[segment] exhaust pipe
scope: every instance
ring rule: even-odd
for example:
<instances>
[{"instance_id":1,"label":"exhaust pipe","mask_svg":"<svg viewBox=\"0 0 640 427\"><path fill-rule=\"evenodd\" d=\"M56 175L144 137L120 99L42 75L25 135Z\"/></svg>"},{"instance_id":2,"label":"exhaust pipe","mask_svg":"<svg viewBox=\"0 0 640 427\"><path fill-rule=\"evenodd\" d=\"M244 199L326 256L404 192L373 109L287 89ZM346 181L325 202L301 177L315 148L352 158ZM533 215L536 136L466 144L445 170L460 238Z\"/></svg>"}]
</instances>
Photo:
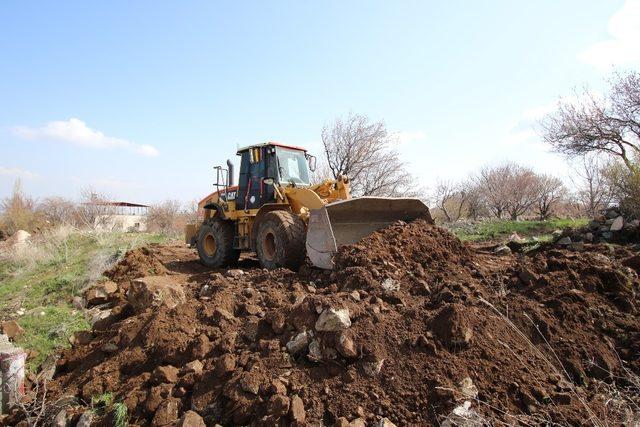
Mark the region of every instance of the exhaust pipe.
<instances>
[{"instance_id":1,"label":"exhaust pipe","mask_svg":"<svg viewBox=\"0 0 640 427\"><path fill-rule=\"evenodd\" d=\"M234 166L231 160L229 159L227 159L226 163L228 167L228 186L234 186Z\"/></svg>"}]
</instances>

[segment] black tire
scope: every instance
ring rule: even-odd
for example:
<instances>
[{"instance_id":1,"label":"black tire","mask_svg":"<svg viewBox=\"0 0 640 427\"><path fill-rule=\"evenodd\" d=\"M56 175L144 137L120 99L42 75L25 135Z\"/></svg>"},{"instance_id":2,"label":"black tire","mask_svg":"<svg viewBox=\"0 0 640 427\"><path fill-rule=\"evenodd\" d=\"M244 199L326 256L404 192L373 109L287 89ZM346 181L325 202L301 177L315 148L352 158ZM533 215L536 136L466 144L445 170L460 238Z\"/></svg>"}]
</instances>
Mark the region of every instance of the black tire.
<instances>
[{"instance_id":1,"label":"black tire","mask_svg":"<svg viewBox=\"0 0 640 427\"><path fill-rule=\"evenodd\" d=\"M282 210L278 210L266 213L259 225L256 237L256 252L262 266L268 269L275 269L281 267L297 270L303 264L306 254L305 250L306 230L304 222L296 215L290 212Z\"/></svg>"},{"instance_id":2,"label":"black tire","mask_svg":"<svg viewBox=\"0 0 640 427\"><path fill-rule=\"evenodd\" d=\"M228 266L237 262L241 251L233 248L234 232L234 226L232 222L220 220L214 220L202 225L199 232L196 245L201 262L204 265L211 268L219 268Z\"/></svg>"}]
</instances>

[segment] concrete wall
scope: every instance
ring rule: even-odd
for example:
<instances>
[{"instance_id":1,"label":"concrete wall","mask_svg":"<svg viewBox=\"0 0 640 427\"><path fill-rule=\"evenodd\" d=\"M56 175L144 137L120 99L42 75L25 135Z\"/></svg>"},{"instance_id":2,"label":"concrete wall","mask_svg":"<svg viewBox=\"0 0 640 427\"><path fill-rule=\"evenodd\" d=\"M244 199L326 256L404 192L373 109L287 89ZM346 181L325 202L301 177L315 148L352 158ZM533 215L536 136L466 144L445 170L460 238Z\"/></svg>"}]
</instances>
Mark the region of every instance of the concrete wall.
<instances>
[{"instance_id":1,"label":"concrete wall","mask_svg":"<svg viewBox=\"0 0 640 427\"><path fill-rule=\"evenodd\" d=\"M105 215L97 218L95 223L96 229L107 231L134 232L143 232L147 230L146 220L146 216L142 215Z\"/></svg>"}]
</instances>

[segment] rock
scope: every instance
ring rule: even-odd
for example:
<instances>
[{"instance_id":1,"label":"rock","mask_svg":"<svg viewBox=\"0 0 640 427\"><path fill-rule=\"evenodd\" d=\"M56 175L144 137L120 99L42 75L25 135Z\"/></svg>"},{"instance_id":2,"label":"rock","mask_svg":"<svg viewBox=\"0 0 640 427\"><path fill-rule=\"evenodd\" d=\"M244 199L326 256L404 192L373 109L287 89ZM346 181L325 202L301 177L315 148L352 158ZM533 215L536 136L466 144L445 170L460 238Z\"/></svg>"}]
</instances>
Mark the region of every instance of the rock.
<instances>
[{"instance_id":1,"label":"rock","mask_svg":"<svg viewBox=\"0 0 640 427\"><path fill-rule=\"evenodd\" d=\"M73 340L75 344L80 345L86 345L90 343L94 338L94 334L90 331L76 331L73 336Z\"/></svg>"},{"instance_id":2,"label":"rock","mask_svg":"<svg viewBox=\"0 0 640 427\"><path fill-rule=\"evenodd\" d=\"M287 351L292 354L296 354L302 352L309 345L311 337L311 332L305 331L298 334L291 339L286 345Z\"/></svg>"},{"instance_id":3,"label":"rock","mask_svg":"<svg viewBox=\"0 0 640 427\"><path fill-rule=\"evenodd\" d=\"M217 307L214 311L213 316L216 321L219 322L224 319L224 320L231 321L235 319L234 315L228 311L220 307Z\"/></svg>"},{"instance_id":4,"label":"rock","mask_svg":"<svg viewBox=\"0 0 640 427\"><path fill-rule=\"evenodd\" d=\"M179 371L176 367L169 365L164 366L160 366L156 367L152 373L151 378L151 382L155 384L169 383L172 384L177 382L178 378Z\"/></svg>"},{"instance_id":5,"label":"rock","mask_svg":"<svg viewBox=\"0 0 640 427\"><path fill-rule=\"evenodd\" d=\"M361 297L359 292L356 290L355 290L349 294L350 298L354 301L359 302L361 301Z\"/></svg>"},{"instance_id":6,"label":"rock","mask_svg":"<svg viewBox=\"0 0 640 427\"><path fill-rule=\"evenodd\" d=\"M460 381L459 385L461 393L465 399L475 399L478 395L478 390L470 377L465 377Z\"/></svg>"},{"instance_id":7,"label":"rock","mask_svg":"<svg viewBox=\"0 0 640 427\"><path fill-rule=\"evenodd\" d=\"M339 309L330 308L323 310L315 324L315 329L318 331L322 331L333 332L342 330L351 327L351 321L349 315L349 311L347 308Z\"/></svg>"},{"instance_id":8,"label":"rock","mask_svg":"<svg viewBox=\"0 0 640 427\"><path fill-rule=\"evenodd\" d=\"M92 309L90 312L91 316L91 323L94 328L99 329L100 327L109 323L111 317L112 311L111 309L103 310L97 310L94 312L92 311L96 309Z\"/></svg>"},{"instance_id":9,"label":"rock","mask_svg":"<svg viewBox=\"0 0 640 427\"><path fill-rule=\"evenodd\" d=\"M479 427L484 426L484 419L475 411L471 409L471 401L465 401L462 405L457 406L453 410L440 425L442 427Z\"/></svg>"},{"instance_id":10,"label":"rock","mask_svg":"<svg viewBox=\"0 0 640 427\"><path fill-rule=\"evenodd\" d=\"M6 335L10 339L14 339L20 336L24 333L24 329L14 320L8 320L1 323L2 329L2 333Z\"/></svg>"},{"instance_id":11,"label":"rock","mask_svg":"<svg viewBox=\"0 0 640 427\"><path fill-rule=\"evenodd\" d=\"M161 306L165 306L169 308L173 308L186 302L186 297L184 291L181 286L172 282L170 276L149 276L133 280L127 294L127 298L137 313L142 312L149 308L153 308Z\"/></svg>"},{"instance_id":12,"label":"rock","mask_svg":"<svg viewBox=\"0 0 640 427\"><path fill-rule=\"evenodd\" d=\"M183 415L178 421L176 425L178 427L206 427L205 423L203 419L199 414L191 410L184 413Z\"/></svg>"},{"instance_id":13,"label":"rock","mask_svg":"<svg viewBox=\"0 0 640 427\"><path fill-rule=\"evenodd\" d=\"M396 427L396 425L387 418L383 418L377 423L377 427Z\"/></svg>"},{"instance_id":14,"label":"rock","mask_svg":"<svg viewBox=\"0 0 640 427\"><path fill-rule=\"evenodd\" d=\"M456 302L445 307L432 319L431 326L435 334L448 348L453 349L460 347L466 347L471 343L473 336L473 330L469 321L469 313L466 313L473 308L466 307Z\"/></svg>"},{"instance_id":15,"label":"rock","mask_svg":"<svg viewBox=\"0 0 640 427\"><path fill-rule=\"evenodd\" d=\"M284 330L285 325L286 321L284 314L279 311L272 311L266 316L266 320L270 323L271 327L275 334L281 334Z\"/></svg>"},{"instance_id":16,"label":"rock","mask_svg":"<svg viewBox=\"0 0 640 427\"><path fill-rule=\"evenodd\" d=\"M510 235L509 240L511 242L513 242L519 244L524 244L528 241L517 234L519 233L515 232L514 232Z\"/></svg>"},{"instance_id":17,"label":"rock","mask_svg":"<svg viewBox=\"0 0 640 427\"><path fill-rule=\"evenodd\" d=\"M216 375L221 377L226 375L234 371L236 367L236 356L232 354L224 354L217 360L215 370Z\"/></svg>"},{"instance_id":18,"label":"rock","mask_svg":"<svg viewBox=\"0 0 640 427\"><path fill-rule=\"evenodd\" d=\"M101 346L101 350L106 353L112 354L118 352L119 348L114 342L108 341L110 342L108 342Z\"/></svg>"},{"instance_id":19,"label":"rock","mask_svg":"<svg viewBox=\"0 0 640 427\"><path fill-rule=\"evenodd\" d=\"M162 426L173 425L178 419L178 415L180 400L175 398L170 398L163 401L159 406L156 411L151 423L152 426Z\"/></svg>"},{"instance_id":20,"label":"rock","mask_svg":"<svg viewBox=\"0 0 640 427\"><path fill-rule=\"evenodd\" d=\"M610 227L610 231L614 232L622 230L624 226L624 218L621 216L619 216L615 218Z\"/></svg>"},{"instance_id":21,"label":"rock","mask_svg":"<svg viewBox=\"0 0 640 427\"><path fill-rule=\"evenodd\" d=\"M231 270L227 270L226 274L228 277L237 278L242 277L245 273L243 270L239 269L229 269Z\"/></svg>"},{"instance_id":22,"label":"rock","mask_svg":"<svg viewBox=\"0 0 640 427\"><path fill-rule=\"evenodd\" d=\"M505 245L502 245L497 247L492 251L497 255L508 255L512 253L511 249L509 247Z\"/></svg>"},{"instance_id":23,"label":"rock","mask_svg":"<svg viewBox=\"0 0 640 427\"><path fill-rule=\"evenodd\" d=\"M81 310L85 308L86 308L86 302L84 298L80 296L74 296L72 302L73 307L76 309Z\"/></svg>"},{"instance_id":24,"label":"rock","mask_svg":"<svg viewBox=\"0 0 640 427\"><path fill-rule=\"evenodd\" d=\"M587 232L586 234L585 232L584 238L585 242L590 243L594 241L594 237L593 233L589 232Z\"/></svg>"},{"instance_id":25,"label":"rock","mask_svg":"<svg viewBox=\"0 0 640 427\"><path fill-rule=\"evenodd\" d=\"M17 230L15 233L5 240L0 242L0 245L4 248L11 250L16 250L28 244L30 240L31 234L23 230Z\"/></svg>"},{"instance_id":26,"label":"rock","mask_svg":"<svg viewBox=\"0 0 640 427\"><path fill-rule=\"evenodd\" d=\"M109 295L104 291L98 287L92 287L85 292L85 299L87 306L92 306L107 303L109 299Z\"/></svg>"},{"instance_id":27,"label":"rock","mask_svg":"<svg viewBox=\"0 0 640 427\"><path fill-rule=\"evenodd\" d=\"M400 289L400 284L396 281L391 278L387 278L382 282L381 286L384 292L392 292L399 291Z\"/></svg>"},{"instance_id":28,"label":"rock","mask_svg":"<svg viewBox=\"0 0 640 427\"><path fill-rule=\"evenodd\" d=\"M607 209L604 215L605 215L606 219L614 219L620 215L618 210L614 208L609 208L611 209Z\"/></svg>"},{"instance_id":29,"label":"rock","mask_svg":"<svg viewBox=\"0 0 640 427\"><path fill-rule=\"evenodd\" d=\"M323 358L320 342L316 339L314 339L309 343L308 350L308 354L307 356L310 361L315 362L320 362Z\"/></svg>"},{"instance_id":30,"label":"rock","mask_svg":"<svg viewBox=\"0 0 640 427\"><path fill-rule=\"evenodd\" d=\"M609 231L605 231L601 233L601 235L602 239L607 240L611 240L613 237L613 233Z\"/></svg>"},{"instance_id":31,"label":"rock","mask_svg":"<svg viewBox=\"0 0 640 427\"><path fill-rule=\"evenodd\" d=\"M367 360L362 363L362 367L365 374L370 377L375 377L380 373L384 363L384 359L380 358L380 359L374 358L371 360Z\"/></svg>"},{"instance_id":32,"label":"rock","mask_svg":"<svg viewBox=\"0 0 640 427\"><path fill-rule=\"evenodd\" d=\"M537 274L536 274L531 270L525 267L520 272L518 276L519 278L525 285L530 286L534 285L538 282L539 278Z\"/></svg>"},{"instance_id":33,"label":"rock","mask_svg":"<svg viewBox=\"0 0 640 427\"><path fill-rule=\"evenodd\" d=\"M92 410L87 410L80 416L78 421L76 425L76 427L91 427L94 418L94 414Z\"/></svg>"},{"instance_id":34,"label":"rock","mask_svg":"<svg viewBox=\"0 0 640 427\"><path fill-rule=\"evenodd\" d=\"M52 427L66 427L68 420L67 411L65 407L64 409L60 410L55 417L52 423Z\"/></svg>"},{"instance_id":35,"label":"rock","mask_svg":"<svg viewBox=\"0 0 640 427\"><path fill-rule=\"evenodd\" d=\"M290 404L290 400L286 395L275 394L269 399L268 404L267 410L269 414L277 418L285 416L289 411Z\"/></svg>"},{"instance_id":36,"label":"rock","mask_svg":"<svg viewBox=\"0 0 640 427\"><path fill-rule=\"evenodd\" d=\"M560 238L557 242L558 246L559 245L565 246L571 244L572 242L571 238L567 236Z\"/></svg>"},{"instance_id":37,"label":"rock","mask_svg":"<svg viewBox=\"0 0 640 427\"><path fill-rule=\"evenodd\" d=\"M353 339L346 331L342 331L336 335L336 349L340 354L346 358L355 358L359 355Z\"/></svg>"},{"instance_id":38,"label":"rock","mask_svg":"<svg viewBox=\"0 0 640 427\"><path fill-rule=\"evenodd\" d=\"M305 425L306 413L304 408L304 404L302 400L297 394L291 397L289 412L289 417L293 425L301 426Z\"/></svg>"},{"instance_id":39,"label":"rock","mask_svg":"<svg viewBox=\"0 0 640 427\"><path fill-rule=\"evenodd\" d=\"M187 373L192 372L198 375L202 373L203 371L203 365L201 361L199 360L194 360L194 361L187 363L184 368L184 372Z\"/></svg>"},{"instance_id":40,"label":"rock","mask_svg":"<svg viewBox=\"0 0 640 427\"><path fill-rule=\"evenodd\" d=\"M640 220L638 219L634 219L636 220L629 221L627 224L629 228L629 229L634 230L640 228Z\"/></svg>"},{"instance_id":41,"label":"rock","mask_svg":"<svg viewBox=\"0 0 640 427\"><path fill-rule=\"evenodd\" d=\"M241 389L246 392L255 395L259 395L260 385L260 381L258 377L254 375L250 372L243 372L238 383Z\"/></svg>"},{"instance_id":42,"label":"rock","mask_svg":"<svg viewBox=\"0 0 640 427\"><path fill-rule=\"evenodd\" d=\"M287 389L285 385L282 381L276 379L271 382L271 383L268 390L272 394L279 394L286 395L287 393Z\"/></svg>"},{"instance_id":43,"label":"rock","mask_svg":"<svg viewBox=\"0 0 640 427\"><path fill-rule=\"evenodd\" d=\"M579 252L584 251L585 247L585 244L582 242L574 242L566 246L571 251L575 252Z\"/></svg>"},{"instance_id":44,"label":"rock","mask_svg":"<svg viewBox=\"0 0 640 427\"><path fill-rule=\"evenodd\" d=\"M557 241L561 239L563 235L563 232L564 231L556 229L558 230L555 230L551 233L553 242L554 241Z\"/></svg>"}]
</instances>

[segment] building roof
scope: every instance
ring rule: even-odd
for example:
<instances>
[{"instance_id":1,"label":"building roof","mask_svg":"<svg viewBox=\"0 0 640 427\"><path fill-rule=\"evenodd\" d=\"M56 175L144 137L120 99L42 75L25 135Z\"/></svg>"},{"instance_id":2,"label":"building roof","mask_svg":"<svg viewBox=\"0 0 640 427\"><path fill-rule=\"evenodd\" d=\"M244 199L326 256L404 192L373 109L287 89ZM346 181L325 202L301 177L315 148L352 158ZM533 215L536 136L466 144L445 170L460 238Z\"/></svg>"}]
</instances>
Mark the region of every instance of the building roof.
<instances>
[{"instance_id":1,"label":"building roof","mask_svg":"<svg viewBox=\"0 0 640 427\"><path fill-rule=\"evenodd\" d=\"M266 146L277 146L285 148L307 152L307 149L302 147L284 144L277 142L270 141L268 142L255 144L253 145L243 147L238 149L236 154L238 154L251 148L254 148Z\"/></svg>"},{"instance_id":2,"label":"building roof","mask_svg":"<svg viewBox=\"0 0 640 427\"><path fill-rule=\"evenodd\" d=\"M105 206L131 207L142 207L147 208L150 206L146 205L119 201L98 201L100 202L95 202L85 203L87 204L91 204Z\"/></svg>"}]
</instances>

